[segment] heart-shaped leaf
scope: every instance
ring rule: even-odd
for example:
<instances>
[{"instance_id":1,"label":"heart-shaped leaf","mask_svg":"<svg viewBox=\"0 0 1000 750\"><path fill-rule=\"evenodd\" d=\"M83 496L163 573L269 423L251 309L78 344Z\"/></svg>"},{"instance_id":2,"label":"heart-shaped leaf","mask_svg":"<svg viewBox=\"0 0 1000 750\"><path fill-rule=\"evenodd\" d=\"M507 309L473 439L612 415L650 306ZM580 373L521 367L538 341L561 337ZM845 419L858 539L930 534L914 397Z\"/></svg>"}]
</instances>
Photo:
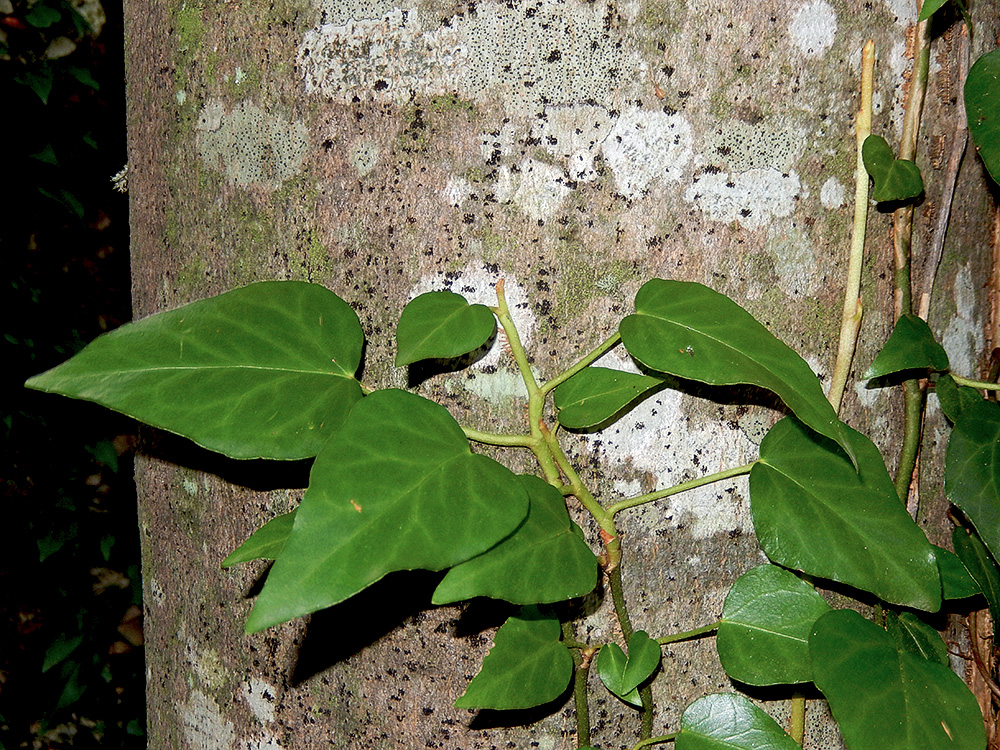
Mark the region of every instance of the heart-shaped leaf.
<instances>
[{"instance_id":1,"label":"heart-shaped leaf","mask_svg":"<svg viewBox=\"0 0 1000 750\"><path fill-rule=\"evenodd\" d=\"M995 49L979 57L969 71L964 88L964 99L970 133L986 168L995 183L1000 184L1000 50Z\"/></svg>"},{"instance_id":2,"label":"heart-shaped leaf","mask_svg":"<svg viewBox=\"0 0 1000 750\"><path fill-rule=\"evenodd\" d=\"M799 418L813 429L835 441L851 456L851 451L843 426L824 394L814 373L801 358L728 297L697 283L655 279L643 285L635 297L636 314L628 316L619 324L622 340L630 354L646 368L713 385L752 384L775 392Z\"/></svg>"},{"instance_id":3,"label":"heart-shaped leaf","mask_svg":"<svg viewBox=\"0 0 1000 750\"><path fill-rule=\"evenodd\" d=\"M712 694L699 699L687 707L681 718L681 728L675 740L676 750L801 750L800 746L766 713L743 696L735 694Z\"/></svg>"},{"instance_id":4,"label":"heart-shaped leaf","mask_svg":"<svg viewBox=\"0 0 1000 750\"><path fill-rule=\"evenodd\" d=\"M434 604L444 604L480 596L486 596L519 604L549 603L582 596L593 590L597 582L597 559L585 541L579 528L570 520L562 493L536 476L518 476L530 500L528 516L513 534L482 554L452 568L437 587L432 600Z\"/></svg>"},{"instance_id":5,"label":"heart-shaped leaf","mask_svg":"<svg viewBox=\"0 0 1000 750\"><path fill-rule=\"evenodd\" d=\"M968 533L965 528L957 527L953 530L952 536L955 552L978 585L986 600L996 629L1000 629L1000 573L994 560L979 537L974 533Z\"/></svg>"},{"instance_id":6,"label":"heart-shaped leaf","mask_svg":"<svg viewBox=\"0 0 1000 750\"><path fill-rule=\"evenodd\" d=\"M241 545L222 561L222 567L227 568L243 562L259 559L273 560L277 558L293 528L296 510L275 517L258 529Z\"/></svg>"},{"instance_id":7,"label":"heart-shaped leaf","mask_svg":"<svg viewBox=\"0 0 1000 750\"><path fill-rule=\"evenodd\" d=\"M508 619L495 635L493 647L485 658L480 672L470 683L464 694L455 703L456 708L482 708L504 710L529 708L547 703L559 697L568 687L573 671L573 660L567 648L560 641L560 626L557 617L540 614L535 606L523 608L519 614Z\"/></svg>"},{"instance_id":8,"label":"heart-shaped leaf","mask_svg":"<svg viewBox=\"0 0 1000 750\"><path fill-rule=\"evenodd\" d=\"M760 445L760 459L750 473L751 511L758 540L770 559L780 565L844 583L873 593L888 602L936 612L941 602L941 583L933 548L901 504L876 446L863 435L846 427L857 461L857 471L830 441L814 433L793 417L784 418L769 431Z\"/></svg>"},{"instance_id":9,"label":"heart-shaped leaf","mask_svg":"<svg viewBox=\"0 0 1000 750\"><path fill-rule=\"evenodd\" d=\"M471 305L460 295L445 291L425 293L410 301L403 310L397 328L397 347L396 366L400 367L428 358L446 359L459 356L475 350L489 340L495 329L495 318L489 308L479 304Z\"/></svg>"},{"instance_id":10,"label":"heart-shaped leaf","mask_svg":"<svg viewBox=\"0 0 1000 750\"><path fill-rule=\"evenodd\" d=\"M363 335L356 314L343 300L319 285L289 281L259 283L135 322L103 335L67 362L27 381L27 387L99 403L151 425L188 437L203 447L237 458L297 459L315 456L363 393L354 375L360 363Z\"/></svg>"},{"instance_id":11,"label":"heart-shaped leaf","mask_svg":"<svg viewBox=\"0 0 1000 750\"><path fill-rule=\"evenodd\" d=\"M556 388L554 398L560 424L571 429L582 429L595 426L608 420L649 390L663 383L657 378L607 368L587 367Z\"/></svg>"},{"instance_id":12,"label":"heart-shaped leaf","mask_svg":"<svg viewBox=\"0 0 1000 750\"><path fill-rule=\"evenodd\" d=\"M744 683L756 686L805 683L812 680L808 641L814 622L829 610L829 606L811 586L788 571L773 565L763 565L749 571L737 579L726 598L717 637L717 648L722 665L730 677Z\"/></svg>"},{"instance_id":13,"label":"heart-shaped leaf","mask_svg":"<svg viewBox=\"0 0 1000 750\"><path fill-rule=\"evenodd\" d=\"M921 620L916 614L910 611L905 611L898 613L890 611L886 613L886 631L897 649L901 651L908 651L919 655L926 659L948 666L949 662L947 647L937 630Z\"/></svg>"},{"instance_id":14,"label":"heart-shaped leaf","mask_svg":"<svg viewBox=\"0 0 1000 750\"><path fill-rule=\"evenodd\" d=\"M936 340L927 323L916 315L904 314L897 321L887 342L863 376L866 380L910 369L917 369L944 372L949 369L949 362L946 352Z\"/></svg>"},{"instance_id":15,"label":"heart-shaped leaf","mask_svg":"<svg viewBox=\"0 0 1000 750\"><path fill-rule=\"evenodd\" d=\"M1000 403L980 399L976 404L969 406L955 424L947 446L945 460L945 491L948 499L963 511L995 559L1000 556Z\"/></svg>"},{"instance_id":16,"label":"heart-shaped leaf","mask_svg":"<svg viewBox=\"0 0 1000 750\"><path fill-rule=\"evenodd\" d=\"M958 422L965 410L972 407L983 399L980 393L973 388L966 386L958 386L950 375L942 374L937 378L934 391L938 398L941 410L952 424Z\"/></svg>"},{"instance_id":17,"label":"heart-shaped leaf","mask_svg":"<svg viewBox=\"0 0 1000 750\"><path fill-rule=\"evenodd\" d=\"M817 621L810 642L815 682L827 699L847 746L853 750L939 750L944 747L959 750L984 750L986 741L982 717L975 698L959 677L946 666L911 652L898 650L887 633L852 610L838 610L826 614Z\"/></svg>"},{"instance_id":18,"label":"heart-shaped leaf","mask_svg":"<svg viewBox=\"0 0 1000 750\"><path fill-rule=\"evenodd\" d=\"M934 550L942 580L943 599L948 600L957 600L979 595L983 592L962 561L955 553L935 545Z\"/></svg>"},{"instance_id":19,"label":"heart-shaped leaf","mask_svg":"<svg viewBox=\"0 0 1000 750\"><path fill-rule=\"evenodd\" d=\"M643 631L634 631L628 643L629 652L627 657L618 645L613 643L605 644L600 650L594 664L600 678L609 691L624 701L640 708L642 704L637 688L653 674L659 665L661 656L660 645Z\"/></svg>"},{"instance_id":20,"label":"heart-shaped leaf","mask_svg":"<svg viewBox=\"0 0 1000 750\"><path fill-rule=\"evenodd\" d=\"M305 497L298 508L292 531L268 576L246 626L249 633L341 602L392 571L416 569L439 570L461 563L495 545L520 525L528 512L528 499L521 482L507 469L490 458L472 453L462 430L445 408L412 393L383 389L362 400L316 458Z\"/></svg>"},{"instance_id":21,"label":"heart-shaped leaf","mask_svg":"<svg viewBox=\"0 0 1000 750\"><path fill-rule=\"evenodd\" d=\"M862 155L865 168L874 181L873 197L877 202L909 200L920 196L924 189L919 169L915 163L908 160L896 159L886 140L879 135L868 135L862 147Z\"/></svg>"}]
</instances>

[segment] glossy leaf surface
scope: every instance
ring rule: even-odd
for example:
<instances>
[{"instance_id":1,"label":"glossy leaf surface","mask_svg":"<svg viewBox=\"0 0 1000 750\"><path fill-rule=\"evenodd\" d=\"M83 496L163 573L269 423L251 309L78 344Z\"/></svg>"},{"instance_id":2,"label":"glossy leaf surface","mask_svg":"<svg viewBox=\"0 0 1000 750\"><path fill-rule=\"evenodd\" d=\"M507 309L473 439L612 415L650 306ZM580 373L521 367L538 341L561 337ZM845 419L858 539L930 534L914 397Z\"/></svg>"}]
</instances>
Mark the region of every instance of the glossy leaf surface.
<instances>
[{"instance_id":1,"label":"glossy leaf surface","mask_svg":"<svg viewBox=\"0 0 1000 750\"><path fill-rule=\"evenodd\" d=\"M948 499L965 513L994 557L1000 556L1000 405L993 401L981 400L963 411L961 416L955 424L949 440L945 458L945 491Z\"/></svg>"},{"instance_id":2,"label":"glossy leaf surface","mask_svg":"<svg viewBox=\"0 0 1000 750\"><path fill-rule=\"evenodd\" d=\"M948 0L924 0L921 6L919 15L918 16L918 21L923 21L927 19L945 5Z\"/></svg>"},{"instance_id":3,"label":"glossy leaf surface","mask_svg":"<svg viewBox=\"0 0 1000 750\"><path fill-rule=\"evenodd\" d=\"M681 729L675 741L677 750L801 750L799 745L766 713L743 696L735 694L714 694L703 697L687 707L681 718Z\"/></svg>"},{"instance_id":4,"label":"glossy leaf surface","mask_svg":"<svg viewBox=\"0 0 1000 750\"><path fill-rule=\"evenodd\" d=\"M904 314L897 321L889 338L884 346L863 376L866 379L878 377L910 369L917 369L943 372L949 370L949 362L946 352L936 340L927 323L916 315Z\"/></svg>"},{"instance_id":5,"label":"glossy leaf surface","mask_svg":"<svg viewBox=\"0 0 1000 750\"><path fill-rule=\"evenodd\" d=\"M717 648L722 665L730 677L741 682L756 686L805 683L812 680L808 641L813 625L818 618L830 610L829 606L811 586L787 570L773 565L762 565L747 572L736 581L726 598L717 637Z\"/></svg>"},{"instance_id":6,"label":"glossy leaf surface","mask_svg":"<svg viewBox=\"0 0 1000 750\"><path fill-rule=\"evenodd\" d=\"M256 531L241 545L222 561L222 567L227 568L240 563L258 559L275 560L281 551L293 527L296 509L288 513L280 515L270 520Z\"/></svg>"},{"instance_id":7,"label":"glossy leaf surface","mask_svg":"<svg viewBox=\"0 0 1000 750\"><path fill-rule=\"evenodd\" d=\"M416 569L439 570L461 563L495 545L519 526L527 514L529 501L521 483L509 470L486 456L473 454L461 429L445 408L419 396L399 390L381 390L362 400L316 458L307 492L296 513L293 529L269 574L246 626L249 633L341 602L392 571Z\"/></svg>"},{"instance_id":8,"label":"glossy leaf surface","mask_svg":"<svg viewBox=\"0 0 1000 750\"><path fill-rule=\"evenodd\" d=\"M935 545L934 549L942 581L943 598L947 600L956 600L978 595L982 593L979 585L961 560L955 553Z\"/></svg>"},{"instance_id":9,"label":"glossy leaf surface","mask_svg":"<svg viewBox=\"0 0 1000 750\"><path fill-rule=\"evenodd\" d=\"M769 559L780 565L839 582L873 593L888 602L930 611L940 608L941 584L933 548L901 504L876 446L863 435L847 427L857 460L858 470L827 440L817 435L790 416L774 425L760 445L760 459L750 473L751 510L756 534Z\"/></svg>"},{"instance_id":10,"label":"glossy leaf surface","mask_svg":"<svg viewBox=\"0 0 1000 750\"><path fill-rule=\"evenodd\" d=\"M562 493L536 476L518 476L530 500L528 516L514 533L489 550L450 569L433 594L433 604L444 604L482 596L505 600L517 604L551 603L585 595L597 585L597 559L583 538L582 531L570 520Z\"/></svg>"},{"instance_id":11,"label":"glossy leaf surface","mask_svg":"<svg viewBox=\"0 0 1000 750\"><path fill-rule=\"evenodd\" d=\"M632 357L651 370L714 385L752 384L775 392L799 418L813 429L835 441L850 454L851 450L844 428L823 393L816 376L802 358L774 336L741 307L724 295L697 283L655 279L643 285L635 298L636 314L627 316L620 324L621 339Z\"/></svg>"},{"instance_id":12,"label":"glossy leaf surface","mask_svg":"<svg viewBox=\"0 0 1000 750\"><path fill-rule=\"evenodd\" d=\"M571 429L580 429L592 427L608 420L644 393L662 383L658 378L606 368L587 367L555 389L554 398L560 424Z\"/></svg>"},{"instance_id":13,"label":"glossy leaf surface","mask_svg":"<svg viewBox=\"0 0 1000 750\"><path fill-rule=\"evenodd\" d=\"M964 528L956 527L952 532L953 545L956 553L978 585L986 600L994 623L995 631L1000 623L1000 573L993 558L979 537L974 534L969 534Z\"/></svg>"},{"instance_id":14,"label":"glossy leaf surface","mask_svg":"<svg viewBox=\"0 0 1000 750\"><path fill-rule=\"evenodd\" d=\"M660 645L643 631L635 631L628 643L629 652L627 656L617 644L609 643L602 646L595 660L594 666L601 680L608 690L624 701L640 708L642 704L637 688L653 674L659 665L661 657Z\"/></svg>"},{"instance_id":15,"label":"glossy leaf surface","mask_svg":"<svg viewBox=\"0 0 1000 750\"><path fill-rule=\"evenodd\" d=\"M424 293L410 301L403 310L397 328L397 345L396 366L399 367L429 358L452 358L474 351L489 340L495 329L495 318L489 308L480 304L471 305L460 295L446 291Z\"/></svg>"},{"instance_id":16,"label":"glossy leaf surface","mask_svg":"<svg viewBox=\"0 0 1000 750\"><path fill-rule=\"evenodd\" d=\"M912 652L928 660L947 666L949 662L946 644L937 630L921 620L917 615L910 611L903 611L899 613L888 611L886 615L886 630L898 650Z\"/></svg>"},{"instance_id":17,"label":"glossy leaf surface","mask_svg":"<svg viewBox=\"0 0 1000 750\"><path fill-rule=\"evenodd\" d=\"M995 182L1000 183L1000 50L995 49L979 57L969 71L964 88L965 105L970 133L988 172Z\"/></svg>"},{"instance_id":18,"label":"glossy leaf surface","mask_svg":"<svg viewBox=\"0 0 1000 750\"><path fill-rule=\"evenodd\" d=\"M979 392L969 386L959 386L950 375L943 374L936 380L934 392L937 396L941 410L952 424L956 423L967 409L972 408L983 399Z\"/></svg>"},{"instance_id":19,"label":"glossy leaf surface","mask_svg":"<svg viewBox=\"0 0 1000 750\"><path fill-rule=\"evenodd\" d=\"M567 648L560 641L560 626L557 617L541 615L535 607L525 607L519 614L508 619L495 635L493 647L485 658L480 672L470 683L466 691L455 703L456 708L483 708L504 710L528 708L544 704L556 699L566 690L572 677L573 659Z\"/></svg>"},{"instance_id":20,"label":"glossy leaf surface","mask_svg":"<svg viewBox=\"0 0 1000 750\"><path fill-rule=\"evenodd\" d=\"M958 676L946 666L908 651L898 651L887 633L852 610L838 610L823 616L817 622L810 640L815 682L828 701L848 748L852 750L985 750L985 736L981 714L974 697Z\"/></svg>"},{"instance_id":21,"label":"glossy leaf surface","mask_svg":"<svg viewBox=\"0 0 1000 750\"><path fill-rule=\"evenodd\" d=\"M125 325L100 337L69 361L26 382L28 387L95 402L160 428L188 437L203 447L237 458L299 459L314 456L363 394L354 376L360 362L363 336L356 314L344 301L322 286L292 281L275 281L256 284Z\"/></svg>"},{"instance_id":22,"label":"glossy leaf surface","mask_svg":"<svg viewBox=\"0 0 1000 750\"><path fill-rule=\"evenodd\" d=\"M868 135L862 147L862 153L865 169L874 181L873 197L877 202L910 200L923 194L923 184L919 169L914 162L895 158L892 150L884 138L877 135Z\"/></svg>"}]
</instances>

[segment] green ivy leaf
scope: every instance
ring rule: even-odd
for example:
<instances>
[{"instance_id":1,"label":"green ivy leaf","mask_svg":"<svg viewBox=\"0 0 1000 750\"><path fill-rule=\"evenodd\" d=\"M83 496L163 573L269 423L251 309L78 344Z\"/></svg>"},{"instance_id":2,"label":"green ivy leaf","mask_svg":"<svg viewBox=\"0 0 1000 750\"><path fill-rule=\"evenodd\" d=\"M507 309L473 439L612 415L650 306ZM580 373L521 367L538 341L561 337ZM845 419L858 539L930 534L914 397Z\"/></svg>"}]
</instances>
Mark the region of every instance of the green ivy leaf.
<instances>
[{"instance_id":1,"label":"green ivy leaf","mask_svg":"<svg viewBox=\"0 0 1000 750\"><path fill-rule=\"evenodd\" d=\"M675 741L676 750L801 750L800 746L766 713L743 696L735 694L712 694L699 699L687 707L681 718L681 728Z\"/></svg>"},{"instance_id":2,"label":"green ivy leaf","mask_svg":"<svg viewBox=\"0 0 1000 750\"><path fill-rule=\"evenodd\" d=\"M354 375L360 363L363 335L356 314L343 300L319 285L288 281L259 283L135 322L99 337L72 359L27 381L27 387L99 403L151 425L185 436L206 448L237 458L297 459L315 456L363 393Z\"/></svg>"},{"instance_id":3,"label":"green ivy leaf","mask_svg":"<svg viewBox=\"0 0 1000 750\"><path fill-rule=\"evenodd\" d=\"M989 174L996 183L1000 184L1000 49L995 49L981 56L971 67L964 88L964 99L970 133Z\"/></svg>"},{"instance_id":4,"label":"green ivy leaf","mask_svg":"<svg viewBox=\"0 0 1000 750\"><path fill-rule=\"evenodd\" d=\"M433 358L443 359L456 357L474 351L490 339L495 329L495 318L489 308L480 304L471 305L460 295L445 291L424 293L409 302L403 310L397 328L397 347L396 366L401 367L424 359Z\"/></svg>"},{"instance_id":5,"label":"green ivy leaf","mask_svg":"<svg viewBox=\"0 0 1000 750\"><path fill-rule=\"evenodd\" d=\"M32 6L30 11L24 17L25 22L35 28L42 29L50 27L59 21L61 17L60 12L43 2L37 2Z\"/></svg>"},{"instance_id":6,"label":"green ivy leaf","mask_svg":"<svg viewBox=\"0 0 1000 750\"><path fill-rule=\"evenodd\" d=\"M896 158L885 139L877 135L868 135L862 147L862 155L865 168L874 181L873 197L877 202L896 201L905 201L919 197L924 189L919 169L914 162Z\"/></svg>"},{"instance_id":7,"label":"green ivy leaf","mask_svg":"<svg viewBox=\"0 0 1000 750\"><path fill-rule=\"evenodd\" d=\"M529 708L547 703L559 697L568 687L573 671L573 660L568 650L560 641L560 626L557 617L540 614L535 606L523 608L519 614L508 619L495 635L493 647L485 658L480 672L470 683L466 691L454 704L458 708L481 708L505 710Z\"/></svg>"},{"instance_id":8,"label":"green ivy leaf","mask_svg":"<svg viewBox=\"0 0 1000 750\"><path fill-rule=\"evenodd\" d=\"M824 394L814 373L800 357L728 297L697 283L654 279L643 285L635 298L636 314L628 316L619 324L622 340L630 355L649 369L713 385L753 384L775 392L799 418L813 429L838 443L853 458L844 428Z\"/></svg>"},{"instance_id":9,"label":"green ivy leaf","mask_svg":"<svg viewBox=\"0 0 1000 750\"><path fill-rule=\"evenodd\" d=\"M969 386L958 386L950 375L944 374L937 378L934 391L937 395L940 406L944 414L952 424L958 422L964 412L983 400L979 392Z\"/></svg>"},{"instance_id":10,"label":"green ivy leaf","mask_svg":"<svg viewBox=\"0 0 1000 750\"><path fill-rule=\"evenodd\" d=\"M222 567L227 568L243 562L259 559L273 560L277 558L292 530L297 509L275 517L258 529L241 545L222 561Z\"/></svg>"},{"instance_id":11,"label":"green ivy leaf","mask_svg":"<svg viewBox=\"0 0 1000 750\"><path fill-rule=\"evenodd\" d=\"M607 368L587 367L556 388L554 398L560 424L571 429L581 429L593 427L608 420L642 395L663 382L657 378Z\"/></svg>"},{"instance_id":12,"label":"green ivy leaf","mask_svg":"<svg viewBox=\"0 0 1000 750\"><path fill-rule=\"evenodd\" d=\"M1000 556L1000 403L980 399L977 403L967 408L955 424L947 446L945 458L945 493L949 500L962 510L994 557Z\"/></svg>"},{"instance_id":13,"label":"green ivy leaf","mask_svg":"<svg viewBox=\"0 0 1000 750\"><path fill-rule=\"evenodd\" d=\"M955 553L935 545L934 549L942 581L943 598L947 600L956 600L966 598L982 594L982 590L963 562Z\"/></svg>"},{"instance_id":14,"label":"green ivy leaf","mask_svg":"<svg viewBox=\"0 0 1000 750\"><path fill-rule=\"evenodd\" d=\"M950 366L946 352L936 340L927 323L916 315L904 314L897 321L888 340L871 365L862 377L866 379L880 377L906 370L916 369L946 372Z\"/></svg>"},{"instance_id":15,"label":"green ivy leaf","mask_svg":"<svg viewBox=\"0 0 1000 750\"><path fill-rule=\"evenodd\" d=\"M608 690L624 701L636 707L641 707L642 703L637 688L652 676L659 665L661 657L660 645L643 631L635 631L629 640L628 646L629 652L627 657L617 644L609 643L602 646L594 662L594 666L601 680Z\"/></svg>"},{"instance_id":16,"label":"green ivy leaf","mask_svg":"<svg viewBox=\"0 0 1000 750\"><path fill-rule=\"evenodd\" d=\"M889 611L886 615L886 630L898 650L911 652L919 655L925 659L947 666L949 662L947 647L937 630L921 620L917 615L909 611L904 611L900 613Z\"/></svg>"},{"instance_id":17,"label":"green ivy leaf","mask_svg":"<svg viewBox=\"0 0 1000 750\"><path fill-rule=\"evenodd\" d=\"M921 6L920 12L918 16L918 22L926 21L929 18L942 7L943 7L948 0L924 0Z\"/></svg>"},{"instance_id":18,"label":"green ivy leaf","mask_svg":"<svg viewBox=\"0 0 1000 750\"><path fill-rule=\"evenodd\" d=\"M440 605L480 596L486 596L519 604L551 603L585 595L594 589L597 583L597 559L583 538L582 531L570 520L562 493L536 476L518 476L530 500L528 516L513 534L482 554L452 568L434 591L432 602Z\"/></svg>"},{"instance_id":19,"label":"green ivy leaf","mask_svg":"<svg viewBox=\"0 0 1000 750\"><path fill-rule=\"evenodd\" d=\"M419 396L399 390L381 390L361 400L316 458L305 497L298 508L292 531L269 574L245 628L250 633L341 602L392 571L419 569L440 570L459 564L487 550L516 529L528 514L528 498L521 482L508 469L488 457L472 453L463 432L445 408Z\"/></svg>"},{"instance_id":20,"label":"green ivy leaf","mask_svg":"<svg viewBox=\"0 0 1000 750\"><path fill-rule=\"evenodd\" d=\"M810 640L815 682L827 699L847 746L853 750L938 750L943 747L958 750L984 750L986 741L981 713L974 697L958 676L946 666L908 651L898 651L887 633L852 610L838 610L826 614L817 621Z\"/></svg>"},{"instance_id":21,"label":"green ivy leaf","mask_svg":"<svg viewBox=\"0 0 1000 750\"><path fill-rule=\"evenodd\" d=\"M765 564L749 571L737 579L726 598L717 636L717 649L724 669L731 678L747 684L757 686L806 683L812 680L808 639L815 621L831 608L810 585L788 571L773 565Z\"/></svg>"},{"instance_id":22,"label":"green ivy leaf","mask_svg":"<svg viewBox=\"0 0 1000 750\"><path fill-rule=\"evenodd\" d=\"M70 636L63 634L58 637L50 646L46 651L43 661L41 672L44 673L50 669L66 660L83 642L83 635Z\"/></svg>"},{"instance_id":23,"label":"green ivy leaf","mask_svg":"<svg viewBox=\"0 0 1000 750\"><path fill-rule=\"evenodd\" d=\"M770 430L760 445L760 460L750 472L751 510L756 534L766 554L774 563L813 575L838 581L873 593L888 602L935 612L941 604L941 583L933 548L901 504L877 448L865 436L846 427L857 459L858 470L828 440L812 432L793 417L785 417Z\"/></svg>"},{"instance_id":24,"label":"green ivy leaf","mask_svg":"<svg viewBox=\"0 0 1000 750\"><path fill-rule=\"evenodd\" d=\"M957 527L952 531L953 546L957 555L978 585L986 600L996 630L1000 629L1000 574L995 561L979 537L974 533L968 533L965 528Z\"/></svg>"}]
</instances>

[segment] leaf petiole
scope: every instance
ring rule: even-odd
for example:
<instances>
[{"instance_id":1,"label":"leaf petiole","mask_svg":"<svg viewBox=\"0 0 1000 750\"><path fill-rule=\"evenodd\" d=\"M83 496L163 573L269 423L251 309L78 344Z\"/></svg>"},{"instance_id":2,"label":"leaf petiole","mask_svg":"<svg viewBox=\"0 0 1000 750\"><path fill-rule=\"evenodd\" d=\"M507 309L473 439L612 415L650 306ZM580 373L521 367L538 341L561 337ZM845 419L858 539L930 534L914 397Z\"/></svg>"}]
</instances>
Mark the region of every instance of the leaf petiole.
<instances>
[{"instance_id":1,"label":"leaf petiole","mask_svg":"<svg viewBox=\"0 0 1000 750\"><path fill-rule=\"evenodd\" d=\"M681 483L669 488L622 500L607 507L606 511L611 517L623 510L635 507L685 491L693 489L722 480L749 473L753 466L759 461L754 461L747 464L701 477Z\"/></svg>"}]
</instances>

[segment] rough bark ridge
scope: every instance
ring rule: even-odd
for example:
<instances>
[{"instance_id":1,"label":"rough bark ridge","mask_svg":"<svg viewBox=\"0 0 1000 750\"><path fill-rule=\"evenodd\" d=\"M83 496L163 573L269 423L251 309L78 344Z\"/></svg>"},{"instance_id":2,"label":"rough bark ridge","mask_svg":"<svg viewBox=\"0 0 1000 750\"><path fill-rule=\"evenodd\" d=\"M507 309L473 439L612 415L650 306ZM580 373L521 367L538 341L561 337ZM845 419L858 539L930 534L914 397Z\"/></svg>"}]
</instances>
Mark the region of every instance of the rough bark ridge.
<instances>
[{"instance_id":1,"label":"rough bark ridge","mask_svg":"<svg viewBox=\"0 0 1000 750\"><path fill-rule=\"evenodd\" d=\"M825 375L832 366L849 229L858 62L863 42L874 35L878 51L876 129L893 141L900 127L907 30L916 12L903 0L775 0L767 3L549 0L469 3L427 0L403 9L386 0L315 0L314 4L129 0L127 36L133 260L137 317L260 279L293 278L322 282L356 307L368 334L365 380L378 387L406 385L406 371L391 368L393 321L407 300L424 290L449 289L488 303L495 280L504 277L517 322L542 375L600 341L629 310L637 286L652 276L700 281L734 297ZM479 664L505 611L491 605L428 609L431 576L393 575L345 605L249 638L241 631L262 566L222 571L218 563L259 524L296 503L306 481L303 466L254 466L221 460L157 435L139 465L149 664L150 747L235 748L574 747L570 705L528 714L472 714L450 708ZM625 584L637 627L664 634L714 621L730 582L763 559L752 535L745 484L738 481L682 495L633 512L625 521ZM777 417L770 402L738 407L727 392L706 400L666 390L631 413L618 428L578 438L573 453L600 495L645 491L754 459L763 430ZM990 317L981 283L991 273L980 164L967 157L931 319L958 371L975 372ZM499 348L467 373L437 376L418 385L473 427L524 419L514 366ZM709 640L676 645L666 652L655 731L673 731L685 704L706 693L730 689ZM861 372L891 327L891 249L884 215L870 220L863 342L855 363ZM917 251L936 217L936 141L959 92L951 59L944 51L932 75L922 156L928 198L918 211ZM849 391L845 417L894 455L896 401L860 385ZM630 748L637 723L616 700L593 701L594 744ZM943 503L936 467L927 462L923 517L933 541L943 542ZM595 602L579 633L598 642L616 636L607 608ZM810 746L837 747L835 734L817 725ZM997 30L981 29L973 52Z\"/></svg>"}]
</instances>

